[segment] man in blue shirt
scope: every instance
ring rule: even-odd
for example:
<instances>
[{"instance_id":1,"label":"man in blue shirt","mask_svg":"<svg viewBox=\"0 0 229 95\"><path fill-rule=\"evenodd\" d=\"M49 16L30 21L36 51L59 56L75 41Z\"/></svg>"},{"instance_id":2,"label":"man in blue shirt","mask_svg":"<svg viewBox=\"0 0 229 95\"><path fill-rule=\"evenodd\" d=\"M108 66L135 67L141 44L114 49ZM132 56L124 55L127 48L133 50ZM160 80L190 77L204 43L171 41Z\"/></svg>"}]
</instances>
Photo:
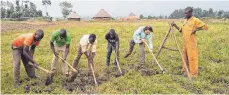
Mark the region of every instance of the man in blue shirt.
<instances>
[{"instance_id":1,"label":"man in blue shirt","mask_svg":"<svg viewBox=\"0 0 229 95\"><path fill-rule=\"evenodd\" d=\"M140 64L144 64L145 62L145 55L144 46L145 48L144 41L145 43L147 39L149 45L150 51L151 53L153 49L152 38L152 34L150 33L154 31L153 30L151 26L141 26L143 27L139 27L135 32L133 36L133 38L130 42L130 45L128 53L123 57L126 58L132 53L132 52L136 43L139 44L140 50Z\"/></svg>"}]
</instances>

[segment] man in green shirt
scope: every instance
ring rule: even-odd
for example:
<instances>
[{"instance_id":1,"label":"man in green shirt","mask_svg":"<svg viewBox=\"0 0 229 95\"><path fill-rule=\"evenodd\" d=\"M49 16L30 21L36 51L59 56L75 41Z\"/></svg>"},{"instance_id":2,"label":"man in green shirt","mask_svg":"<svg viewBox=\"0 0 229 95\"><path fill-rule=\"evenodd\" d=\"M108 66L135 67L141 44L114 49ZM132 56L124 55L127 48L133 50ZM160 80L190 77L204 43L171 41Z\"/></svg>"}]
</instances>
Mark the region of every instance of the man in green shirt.
<instances>
[{"instance_id":1,"label":"man in green shirt","mask_svg":"<svg viewBox=\"0 0 229 95\"><path fill-rule=\"evenodd\" d=\"M52 33L50 41L50 46L54 54L54 55L51 66L51 70L52 74L55 74L58 66L57 67L58 61L59 57L58 59L59 52L62 52L63 58L65 61L69 52L69 47L71 42L71 38L70 34L66 32L66 29L60 29L62 30L58 30ZM62 70L64 75L68 76L69 74L68 66L67 64L63 62L61 66L62 66Z\"/></svg>"}]
</instances>

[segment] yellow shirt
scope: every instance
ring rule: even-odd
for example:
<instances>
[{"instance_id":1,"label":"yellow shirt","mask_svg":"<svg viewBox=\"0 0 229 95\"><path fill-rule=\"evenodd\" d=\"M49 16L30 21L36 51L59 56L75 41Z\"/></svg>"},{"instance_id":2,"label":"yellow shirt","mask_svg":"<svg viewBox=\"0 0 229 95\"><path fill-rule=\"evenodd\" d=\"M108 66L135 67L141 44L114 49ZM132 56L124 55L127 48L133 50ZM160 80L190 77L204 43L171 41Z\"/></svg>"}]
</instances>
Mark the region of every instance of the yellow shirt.
<instances>
[{"instance_id":1,"label":"yellow shirt","mask_svg":"<svg viewBox=\"0 0 229 95\"><path fill-rule=\"evenodd\" d=\"M80 40L79 46L80 45L83 53L87 51L89 51L89 50L91 46L92 45L91 52L96 52L96 50L97 38L93 44L91 44L90 45L89 39L89 35L84 35Z\"/></svg>"},{"instance_id":2,"label":"yellow shirt","mask_svg":"<svg viewBox=\"0 0 229 95\"><path fill-rule=\"evenodd\" d=\"M182 27L181 28L182 34L185 42L186 42L190 40L195 40L195 35L193 34L192 33L193 30L200 28L204 30L208 30L208 26L197 18L193 16L189 19L187 21L186 19Z\"/></svg>"}]
</instances>

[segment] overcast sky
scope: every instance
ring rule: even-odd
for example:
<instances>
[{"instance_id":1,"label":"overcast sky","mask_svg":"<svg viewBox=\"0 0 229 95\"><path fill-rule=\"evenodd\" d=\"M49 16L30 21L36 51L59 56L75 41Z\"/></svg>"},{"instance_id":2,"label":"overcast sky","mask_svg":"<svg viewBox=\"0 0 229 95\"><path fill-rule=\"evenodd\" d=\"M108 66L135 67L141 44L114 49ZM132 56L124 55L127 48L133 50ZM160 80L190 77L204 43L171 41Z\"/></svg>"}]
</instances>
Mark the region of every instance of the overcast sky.
<instances>
[{"instance_id":1,"label":"overcast sky","mask_svg":"<svg viewBox=\"0 0 229 95\"><path fill-rule=\"evenodd\" d=\"M123 17L128 16L132 11L135 15L139 15L142 14L145 16L151 15L154 16L164 15L168 15L176 9L184 8L188 6L197 7L201 7L199 8L206 9L213 8L214 12L216 10L220 10L229 11L229 1L199 1L183 1L174 1L170 0L164 1L149 1L137 0L133 1L127 0L129 1L119 0L108 0L104 1L100 0L92 0L88 1L82 0L51 0L52 5L48 7L48 11L50 16L55 17L62 17L62 14L59 5L60 2L65 1L71 2L73 6L72 10L79 14L80 16L85 17L92 17L101 9L105 9L110 15L114 17L118 17L122 16ZM29 0L36 4L38 9L42 10L44 15L45 15L45 8L42 4L41 0ZM9 0L7 1L15 2L15 0Z\"/></svg>"}]
</instances>

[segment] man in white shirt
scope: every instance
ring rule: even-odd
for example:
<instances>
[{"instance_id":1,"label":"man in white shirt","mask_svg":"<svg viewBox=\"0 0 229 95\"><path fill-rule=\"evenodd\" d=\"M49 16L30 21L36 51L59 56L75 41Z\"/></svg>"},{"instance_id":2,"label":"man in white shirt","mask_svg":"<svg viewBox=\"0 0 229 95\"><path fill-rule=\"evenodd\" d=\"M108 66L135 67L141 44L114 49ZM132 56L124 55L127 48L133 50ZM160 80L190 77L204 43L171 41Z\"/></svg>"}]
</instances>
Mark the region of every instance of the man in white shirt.
<instances>
[{"instance_id":1,"label":"man in white shirt","mask_svg":"<svg viewBox=\"0 0 229 95\"><path fill-rule=\"evenodd\" d=\"M78 45L77 55L74 59L74 60L72 64L75 69L78 69L78 64L80 59L83 53L84 54L85 54L88 60L88 68L90 68L90 65L91 63L94 69L93 59L95 55L96 50L96 46L97 42L96 35L94 34L87 34L83 36L80 40L80 41Z\"/></svg>"}]
</instances>

